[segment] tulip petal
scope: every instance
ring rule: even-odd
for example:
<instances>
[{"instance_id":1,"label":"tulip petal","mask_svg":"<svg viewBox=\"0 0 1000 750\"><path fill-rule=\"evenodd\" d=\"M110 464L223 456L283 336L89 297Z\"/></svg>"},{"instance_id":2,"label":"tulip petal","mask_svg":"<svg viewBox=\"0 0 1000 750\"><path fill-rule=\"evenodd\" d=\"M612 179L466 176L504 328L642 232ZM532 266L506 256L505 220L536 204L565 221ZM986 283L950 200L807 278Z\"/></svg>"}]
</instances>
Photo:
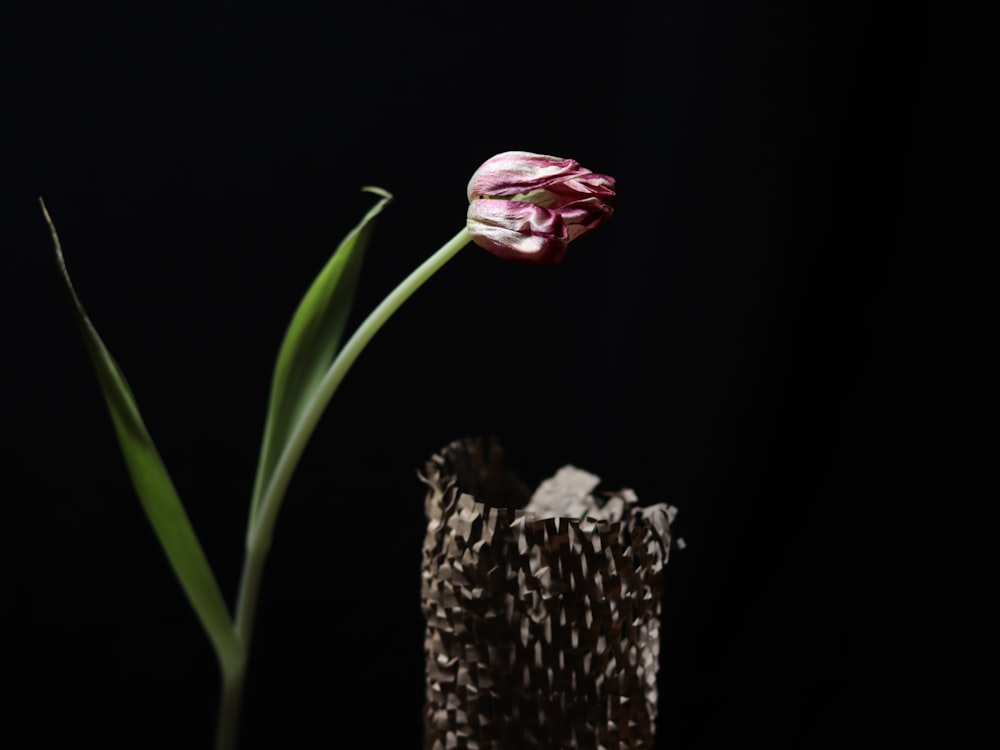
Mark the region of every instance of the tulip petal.
<instances>
[{"instance_id":1,"label":"tulip petal","mask_svg":"<svg viewBox=\"0 0 1000 750\"><path fill-rule=\"evenodd\" d=\"M557 196L564 196L575 199L581 196L591 195L601 199L613 206L618 202L615 190L616 186L615 180L611 177L594 173L590 173L548 185L546 189Z\"/></svg>"},{"instance_id":2,"label":"tulip petal","mask_svg":"<svg viewBox=\"0 0 1000 750\"><path fill-rule=\"evenodd\" d=\"M567 227L570 241L594 229L604 223L613 214L613 208L601 199L595 197L575 201L561 206L558 210L559 215Z\"/></svg>"},{"instance_id":3,"label":"tulip petal","mask_svg":"<svg viewBox=\"0 0 1000 750\"><path fill-rule=\"evenodd\" d=\"M521 261L542 265L554 264L563 258L569 238L569 231L561 216L557 213L539 205L514 201L482 199L471 201L468 212L467 223L473 241L479 246L504 259Z\"/></svg>"},{"instance_id":4,"label":"tulip petal","mask_svg":"<svg viewBox=\"0 0 1000 750\"><path fill-rule=\"evenodd\" d=\"M509 151L497 155L484 162L473 175L468 185L467 194L470 201L478 198L483 195L509 197L589 174L589 170L583 169L576 160L566 159L520 151Z\"/></svg>"}]
</instances>

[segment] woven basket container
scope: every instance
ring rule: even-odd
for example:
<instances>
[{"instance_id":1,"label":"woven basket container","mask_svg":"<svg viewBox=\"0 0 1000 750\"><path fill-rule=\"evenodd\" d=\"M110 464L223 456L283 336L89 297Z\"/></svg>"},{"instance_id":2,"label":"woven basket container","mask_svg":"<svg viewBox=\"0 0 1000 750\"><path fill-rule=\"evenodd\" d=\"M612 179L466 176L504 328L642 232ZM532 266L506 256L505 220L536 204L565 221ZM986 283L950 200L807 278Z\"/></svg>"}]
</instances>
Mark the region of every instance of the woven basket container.
<instances>
[{"instance_id":1,"label":"woven basket container","mask_svg":"<svg viewBox=\"0 0 1000 750\"><path fill-rule=\"evenodd\" d=\"M475 439L452 442L428 461L420 478L425 482L427 526L422 563L422 605L426 623L425 646L427 676L424 750L460 748L499 750L534 748L652 748L655 728L662 577L671 544L670 529L675 509L665 504L641 507L631 490L595 495L598 477L567 465L532 493L503 466L501 449L496 443Z\"/></svg>"}]
</instances>

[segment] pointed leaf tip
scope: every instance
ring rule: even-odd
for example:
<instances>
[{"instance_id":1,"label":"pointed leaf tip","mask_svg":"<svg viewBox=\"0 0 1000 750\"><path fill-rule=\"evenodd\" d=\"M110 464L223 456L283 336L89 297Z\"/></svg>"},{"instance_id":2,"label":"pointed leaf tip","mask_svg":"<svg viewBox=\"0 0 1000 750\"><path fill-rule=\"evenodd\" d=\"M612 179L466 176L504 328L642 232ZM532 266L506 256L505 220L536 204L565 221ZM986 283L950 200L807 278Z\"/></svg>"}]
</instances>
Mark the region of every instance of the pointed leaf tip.
<instances>
[{"instance_id":1,"label":"pointed leaf tip","mask_svg":"<svg viewBox=\"0 0 1000 750\"><path fill-rule=\"evenodd\" d=\"M372 193L378 195L388 201L394 200L394 196L388 191L382 188L375 186L364 186L360 189L364 192Z\"/></svg>"}]
</instances>

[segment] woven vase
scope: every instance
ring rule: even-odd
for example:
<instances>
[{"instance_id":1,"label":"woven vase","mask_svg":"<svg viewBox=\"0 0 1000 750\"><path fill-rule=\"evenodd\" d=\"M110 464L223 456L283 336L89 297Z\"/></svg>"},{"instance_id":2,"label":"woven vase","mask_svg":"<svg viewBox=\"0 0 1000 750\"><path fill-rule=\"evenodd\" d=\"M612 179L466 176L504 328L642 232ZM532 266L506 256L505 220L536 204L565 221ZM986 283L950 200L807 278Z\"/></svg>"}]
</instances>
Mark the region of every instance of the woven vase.
<instances>
[{"instance_id":1,"label":"woven vase","mask_svg":"<svg viewBox=\"0 0 1000 750\"><path fill-rule=\"evenodd\" d=\"M422 606L425 619L426 692L424 750L476 749L487 750L652 748L655 729L662 578L671 545L670 527L676 510L665 504L641 506L632 490L595 494L599 478L572 466L565 466L533 493L505 468L498 443L471 439L452 442L428 460L420 477L425 484L427 525L422 564Z\"/></svg>"}]
</instances>

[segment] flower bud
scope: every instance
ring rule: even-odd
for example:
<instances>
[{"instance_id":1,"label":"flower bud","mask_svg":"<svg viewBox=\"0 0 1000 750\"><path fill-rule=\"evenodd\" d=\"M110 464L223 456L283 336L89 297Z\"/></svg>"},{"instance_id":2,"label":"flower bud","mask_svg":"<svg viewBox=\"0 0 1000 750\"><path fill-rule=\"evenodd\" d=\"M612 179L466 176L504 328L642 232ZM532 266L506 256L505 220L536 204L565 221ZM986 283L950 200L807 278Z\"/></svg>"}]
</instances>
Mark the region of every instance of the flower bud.
<instances>
[{"instance_id":1,"label":"flower bud","mask_svg":"<svg viewBox=\"0 0 1000 750\"><path fill-rule=\"evenodd\" d=\"M542 265L553 264L562 259L569 242L599 226L611 216L617 204L614 178L582 168L576 161L520 151L509 151L494 156L481 165L469 182L467 192L470 203L467 218L468 229L475 244L502 258Z\"/></svg>"}]
</instances>

